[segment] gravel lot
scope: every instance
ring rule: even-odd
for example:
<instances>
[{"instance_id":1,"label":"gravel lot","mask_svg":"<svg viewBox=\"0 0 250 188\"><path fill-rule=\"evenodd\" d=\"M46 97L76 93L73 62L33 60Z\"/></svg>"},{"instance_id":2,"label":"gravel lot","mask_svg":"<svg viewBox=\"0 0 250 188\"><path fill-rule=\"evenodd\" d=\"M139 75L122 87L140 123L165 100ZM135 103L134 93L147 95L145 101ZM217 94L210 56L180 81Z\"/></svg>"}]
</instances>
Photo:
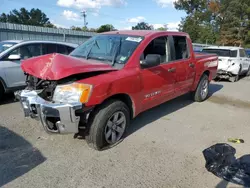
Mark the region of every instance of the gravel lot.
<instances>
[{"instance_id":1,"label":"gravel lot","mask_svg":"<svg viewBox=\"0 0 250 188\"><path fill-rule=\"evenodd\" d=\"M205 171L205 161L201 151L215 144L227 142L227 138L235 137L245 139L245 144L230 144L236 148L238 157L249 153L250 133L250 78L245 78L236 83L222 82L211 83L211 96L205 103L193 103L187 96L183 96L146 112L137 117L130 127L128 136L120 144L113 148L105 151L99 152L93 150L88 147L84 140L73 139L73 135L62 136L58 135L47 135L38 122L24 118L19 103L14 102L9 96L0 108L0 187L23 187L27 188L42 187L60 187L103 188L148 187L152 188L157 187L163 188L172 187L189 187L208 188L240 187L226 182Z\"/></svg>"}]
</instances>

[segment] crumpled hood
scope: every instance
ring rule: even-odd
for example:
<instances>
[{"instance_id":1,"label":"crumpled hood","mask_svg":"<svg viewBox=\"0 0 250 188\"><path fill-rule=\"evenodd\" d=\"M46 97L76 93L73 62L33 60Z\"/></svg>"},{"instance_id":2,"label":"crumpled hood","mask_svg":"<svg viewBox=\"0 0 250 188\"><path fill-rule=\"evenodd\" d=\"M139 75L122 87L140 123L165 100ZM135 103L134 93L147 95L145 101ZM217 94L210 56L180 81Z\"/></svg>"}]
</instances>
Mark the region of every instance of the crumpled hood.
<instances>
[{"instance_id":1,"label":"crumpled hood","mask_svg":"<svg viewBox=\"0 0 250 188\"><path fill-rule=\"evenodd\" d=\"M59 80L66 77L77 74L91 72L107 71L118 70L107 64L92 60L88 60L60 54L54 53L55 54L50 54L36 57L32 58L22 61L21 67L23 71L38 78L46 80Z\"/></svg>"}]
</instances>

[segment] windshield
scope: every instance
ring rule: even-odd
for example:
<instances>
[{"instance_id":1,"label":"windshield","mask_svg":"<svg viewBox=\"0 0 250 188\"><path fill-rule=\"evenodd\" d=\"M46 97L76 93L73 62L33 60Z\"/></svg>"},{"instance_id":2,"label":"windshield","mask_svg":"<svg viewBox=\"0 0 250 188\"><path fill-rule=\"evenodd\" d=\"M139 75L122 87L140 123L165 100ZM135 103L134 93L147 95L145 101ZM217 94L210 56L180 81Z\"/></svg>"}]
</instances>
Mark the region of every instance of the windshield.
<instances>
[{"instance_id":1,"label":"windshield","mask_svg":"<svg viewBox=\"0 0 250 188\"><path fill-rule=\"evenodd\" d=\"M0 42L0 53L6 50L16 44L18 43L12 42Z\"/></svg>"},{"instance_id":2,"label":"windshield","mask_svg":"<svg viewBox=\"0 0 250 188\"><path fill-rule=\"evenodd\" d=\"M217 54L218 56L225 57L237 57L237 52L236 50L230 51L232 50L217 49L203 49L203 52L208 53Z\"/></svg>"},{"instance_id":3,"label":"windshield","mask_svg":"<svg viewBox=\"0 0 250 188\"><path fill-rule=\"evenodd\" d=\"M114 64L115 63L125 64L133 53L134 51L143 39L143 37L133 36L119 35L115 34L117 35L101 35L95 36L90 39L81 45L73 51L70 55L72 56L89 59L93 59Z\"/></svg>"}]
</instances>

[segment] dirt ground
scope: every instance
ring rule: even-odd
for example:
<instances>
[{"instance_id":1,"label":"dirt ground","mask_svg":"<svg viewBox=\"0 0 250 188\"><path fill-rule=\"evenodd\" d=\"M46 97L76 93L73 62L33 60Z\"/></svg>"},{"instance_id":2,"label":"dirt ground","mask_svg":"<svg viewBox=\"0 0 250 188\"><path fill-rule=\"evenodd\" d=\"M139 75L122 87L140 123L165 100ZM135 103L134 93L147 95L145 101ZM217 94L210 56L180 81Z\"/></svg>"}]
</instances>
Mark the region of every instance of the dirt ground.
<instances>
[{"instance_id":1,"label":"dirt ground","mask_svg":"<svg viewBox=\"0 0 250 188\"><path fill-rule=\"evenodd\" d=\"M24 118L19 103L13 102L13 98L9 96L0 107L0 187L8 187L13 188L18 187L33 188L52 187L107 188L148 187L152 188L183 187L215 188L234 187L240 187L222 180L216 177L205 169L205 162L202 151L216 143L227 143L227 138L242 138L246 142L242 144L229 144L236 148L237 157L249 154L250 132L250 78L245 78L236 83L231 83L224 81L212 83L210 89L210 98L202 103L195 103L190 100L188 95L183 96L148 111L140 115L133 121L126 138L114 148L100 152L95 151L89 148L84 140L74 139L72 135L49 135L44 132L40 124L34 120Z\"/></svg>"}]
</instances>

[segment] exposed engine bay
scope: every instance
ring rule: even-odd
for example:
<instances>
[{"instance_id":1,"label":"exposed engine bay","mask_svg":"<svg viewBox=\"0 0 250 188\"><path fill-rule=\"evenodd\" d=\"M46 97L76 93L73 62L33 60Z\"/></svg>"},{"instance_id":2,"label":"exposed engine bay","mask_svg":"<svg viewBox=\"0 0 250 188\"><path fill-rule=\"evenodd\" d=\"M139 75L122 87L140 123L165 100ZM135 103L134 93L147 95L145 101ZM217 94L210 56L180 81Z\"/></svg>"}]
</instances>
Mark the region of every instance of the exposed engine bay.
<instances>
[{"instance_id":1,"label":"exposed engine bay","mask_svg":"<svg viewBox=\"0 0 250 188\"><path fill-rule=\"evenodd\" d=\"M26 80L27 87L25 88L28 90L34 90L41 91L40 93L39 91L39 96L48 101L52 101L53 94L56 87L58 83L56 82L58 81L53 81L43 80L35 77L31 75L27 75Z\"/></svg>"},{"instance_id":2,"label":"exposed engine bay","mask_svg":"<svg viewBox=\"0 0 250 188\"><path fill-rule=\"evenodd\" d=\"M26 89L29 90L34 90L38 91L39 96L44 99L44 100L53 102L53 96L57 85L66 84L72 83L76 81L91 77L106 73L107 72L101 71L99 72L94 72L79 74L70 76L66 78L64 78L60 80L43 80L34 76L30 75L26 73L26 82L27 86Z\"/></svg>"}]
</instances>

